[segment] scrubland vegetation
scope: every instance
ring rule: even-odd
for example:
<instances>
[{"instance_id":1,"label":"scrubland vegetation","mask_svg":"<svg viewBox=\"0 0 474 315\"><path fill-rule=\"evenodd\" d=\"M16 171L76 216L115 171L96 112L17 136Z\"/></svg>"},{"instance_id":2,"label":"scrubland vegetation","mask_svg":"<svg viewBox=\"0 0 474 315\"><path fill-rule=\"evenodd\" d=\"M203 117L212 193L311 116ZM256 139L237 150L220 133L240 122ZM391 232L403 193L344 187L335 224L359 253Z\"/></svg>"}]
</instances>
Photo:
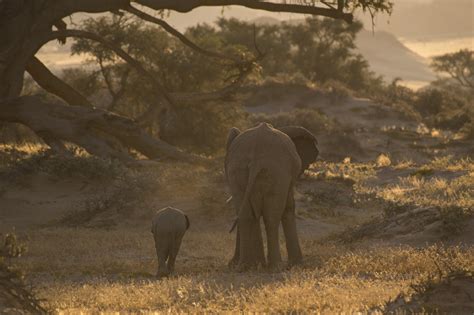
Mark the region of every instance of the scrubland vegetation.
<instances>
[{"instance_id":1,"label":"scrubland vegetation","mask_svg":"<svg viewBox=\"0 0 474 315\"><path fill-rule=\"evenodd\" d=\"M164 160L148 161L134 151L137 161L130 163L92 156L70 143L67 156L54 154L25 128L4 124L0 136L5 144L0 147L0 201L5 207L0 229L15 233L28 250L8 256L0 246L0 281L12 281L24 288L19 274L10 273L12 266L25 273L25 281L39 301L28 295L30 305L63 314L86 312L162 313L243 312L287 313L413 313L469 313L474 309L474 233L474 133L473 90L444 78L417 92L401 86L397 80L388 84L371 72L367 62L354 51L354 38L362 26L357 22L352 24L316 18L296 23L256 26L256 48L252 23L220 18L215 28L205 24L189 28L184 34L207 49L247 55L260 48L266 54L239 92L223 102L179 103L147 121L153 87L102 47L81 39L74 42L72 52L90 54L92 68L65 70L63 76L69 84L90 97L93 104L140 121L150 134L193 152L210 156L214 160L206 167ZM236 213L226 202L228 195L222 164L224 145L229 127L246 128L264 120L276 126L301 125L317 135L321 155L296 185L296 208L304 258L303 266L274 273L262 269L239 274L225 267L232 253L235 234L227 233ZM210 90L236 71L218 62L212 65L168 35L127 15L84 20L82 27L119 41L125 50L146 65L174 93ZM154 279L156 263L149 219L157 209L170 205L184 209L192 223L176 262L177 275L161 280ZM24 89L25 94L42 93L44 98L54 98L29 82Z\"/></svg>"},{"instance_id":2,"label":"scrubland vegetation","mask_svg":"<svg viewBox=\"0 0 474 315\"><path fill-rule=\"evenodd\" d=\"M303 177L297 188L297 210L305 259L303 266L279 273L257 270L246 273L236 273L227 269L226 264L230 258L235 235L227 234L234 213L225 203L226 195L223 176L219 166L207 170L184 164L165 163L143 166L129 167L82 155L66 158L46 158L25 170L24 161L41 156L41 152L33 152L9 164L8 169L17 171L19 184L46 172L52 181L66 182L77 178L76 171L82 170L82 178L90 186L99 181L113 193L121 179L126 178L127 187L118 194L102 192L100 201L92 193L88 193L72 214L65 208L66 220L44 219L48 207L38 204L37 223L42 222L40 227L17 230L18 237L28 245L27 253L11 261L25 273L43 307L48 310L68 313L104 311L141 312L211 312L234 311L283 312L382 312L386 309L403 309L411 296L422 295L418 310L466 310L473 304L445 305L444 301L429 297L432 288L443 282L443 294L451 294L445 279L460 281L461 293L471 289L474 254L466 225L472 228L474 183L471 159L438 158L422 165L404 162L386 166L378 166L375 160L362 163L346 162L317 162ZM177 275L157 281L154 276L156 264L149 219L155 209L167 204L178 205L187 211L193 226L185 237L177 263ZM426 225L425 216L418 217L416 209L433 206L445 213L440 216L432 216ZM407 229L402 216L411 212L410 217L417 229ZM388 227L383 221L399 215L399 225ZM440 224L434 232L429 227L436 222ZM371 224L369 233L363 228L366 224ZM100 169L101 177L96 177L95 169ZM466 299L460 294L455 299ZM389 182L385 176L391 172Z\"/></svg>"}]
</instances>

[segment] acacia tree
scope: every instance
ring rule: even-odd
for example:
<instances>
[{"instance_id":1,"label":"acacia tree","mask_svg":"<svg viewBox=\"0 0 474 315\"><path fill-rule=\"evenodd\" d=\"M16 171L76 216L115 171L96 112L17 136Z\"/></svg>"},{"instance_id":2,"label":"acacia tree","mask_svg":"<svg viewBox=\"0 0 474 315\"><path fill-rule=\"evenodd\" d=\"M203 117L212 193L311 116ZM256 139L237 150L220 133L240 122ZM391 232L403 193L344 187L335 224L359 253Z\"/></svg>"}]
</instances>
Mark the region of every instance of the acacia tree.
<instances>
[{"instance_id":1,"label":"acacia tree","mask_svg":"<svg viewBox=\"0 0 474 315\"><path fill-rule=\"evenodd\" d=\"M434 57L431 66L436 72L446 73L460 85L467 88L474 90L474 50L462 49L457 52L450 53L439 56Z\"/></svg>"},{"instance_id":2,"label":"acacia tree","mask_svg":"<svg viewBox=\"0 0 474 315\"><path fill-rule=\"evenodd\" d=\"M151 9L158 13L167 10L185 13L199 7L236 5L258 10L307 14L330 17L351 23L353 19L353 10L360 8L373 14L380 12L390 12L392 4L390 0L338 0L334 3L302 0L273 2L253 0L82 0L0 0L0 120L23 124L30 128L52 148L57 151L65 151L64 142L72 142L82 147L92 154L130 160L127 149L131 147L151 159L166 157L179 160L198 161L202 159L182 151L145 133L133 120L102 109L93 108L86 97L57 77L35 56L39 49L49 41L56 40L63 42L69 37L83 38L97 42L112 51L151 84L154 88L155 104L170 108L177 99L191 99L196 102L224 97L233 92L251 71L259 56L251 58L224 54L202 49L162 19L148 13ZM68 29L63 19L77 12L95 13L110 12L119 14L126 11L148 22L156 24L191 48L211 58L226 60L238 69L238 73L227 87L212 92L187 94L168 93L158 78L150 73L135 59L114 42L93 32L75 29ZM70 106L46 101L34 96L20 96L26 70L43 89L63 99ZM150 114L155 110L151 107Z\"/></svg>"}]
</instances>

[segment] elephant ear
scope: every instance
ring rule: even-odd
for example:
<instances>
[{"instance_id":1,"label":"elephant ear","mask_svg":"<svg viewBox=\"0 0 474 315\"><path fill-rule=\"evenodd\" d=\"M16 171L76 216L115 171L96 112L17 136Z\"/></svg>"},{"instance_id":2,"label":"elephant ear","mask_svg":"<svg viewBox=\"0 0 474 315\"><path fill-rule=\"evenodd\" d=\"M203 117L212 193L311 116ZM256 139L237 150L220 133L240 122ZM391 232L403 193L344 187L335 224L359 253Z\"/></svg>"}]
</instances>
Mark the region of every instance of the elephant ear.
<instances>
[{"instance_id":1,"label":"elephant ear","mask_svg":"<svg viewBox=\"0 0 474 315\"><path fill-rule=\"evenodd\" d=\"M319 153L317 146L317 139L311 132L304 128L300 126L286 126L278 128L278 129L289 136L292 140L296 147L298 153L300 157L302 163L301 174L308 168L311 163L315 162L317 157Z\"/></svg>"},{"instance_id":2,"label":"elephant ear","mask_svg":"<svg viewBox=\"0 0 474 315\"><path fill-rule=\"evenodd\" d=\"M229 132L226 143L226 150L227 152L232 142L241 132L238 128L234 127L232 127Z\"/></svg>"},{"instance_id":3,"label":"elephant ear","mask_svg":"<svg viewBox=\"0 0 474 315\"><path fill-rule=\"evenodd\" d=\"M184 215L186 222L186 230L188 230L190 226L190 221L187 215Z\"/></svg>"}]
</instances>

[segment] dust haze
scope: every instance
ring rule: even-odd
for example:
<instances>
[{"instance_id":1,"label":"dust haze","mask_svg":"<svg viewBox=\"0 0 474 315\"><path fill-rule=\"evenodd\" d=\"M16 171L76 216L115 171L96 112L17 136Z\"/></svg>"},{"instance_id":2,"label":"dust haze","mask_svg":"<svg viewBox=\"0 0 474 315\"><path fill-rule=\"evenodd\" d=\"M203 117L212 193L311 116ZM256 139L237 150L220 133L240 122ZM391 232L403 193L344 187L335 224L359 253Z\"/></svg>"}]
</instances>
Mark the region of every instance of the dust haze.
<instances>
[{"instance_id":1,"label":"dust haze","mask_svg":"<svg viewBox=\"0 0 474 315\"><path fill-rule=\"evenodd\" d=\"M218 1L187 1L138 0L129 4L114 0L99 5L93 1L62 3L44 0L44 6L7 0L0 0L0 249L0 314L66 314L247 313L470 314L474 313L474 10L472 0L336 1L309 5L303 1L229 1L236 5L221 7Z\"/></svg>"}]
</instances>

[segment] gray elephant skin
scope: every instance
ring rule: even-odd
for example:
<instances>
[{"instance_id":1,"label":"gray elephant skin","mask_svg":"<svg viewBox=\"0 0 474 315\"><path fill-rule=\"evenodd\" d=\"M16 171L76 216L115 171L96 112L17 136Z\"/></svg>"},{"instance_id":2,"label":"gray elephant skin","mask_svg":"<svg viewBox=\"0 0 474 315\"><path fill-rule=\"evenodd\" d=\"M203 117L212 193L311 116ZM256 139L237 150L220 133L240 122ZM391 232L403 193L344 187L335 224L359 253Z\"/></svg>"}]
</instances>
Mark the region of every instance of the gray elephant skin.
<instances>
[{"instance_id":1,"label":"gray elephant skin","mask_svg":"<svg viewBox=\"0 0 474 315\"><path fill-rule=\"evenodd\" d=\"M229 133L226 147L225 170L226 175L235 208L237 212L237 230L236 245L233 258L230 262L230 266L242 270L257 266L266 264L263 245L260 221L263 218L267 239L267 256L268 266L272 269L279 269L282 262L279 244L279 226L282 222L288 256L289 266L301 263L302 259L302 254L297 234L295 212L294 189L295 182L302 171L302 158L308 166L308 161L317 159L316 139L304 128L293 126L286 127L285 133L266 123L262 123L241 133L237 128L232 128ZM308 151L311 155L300 157L296 146L291 136L300 140L301 152Z\"/></svg>"},{"instance_id":2,"label":"gray elephant skin","mask_svg":"<svg viewBox=\"0 0 474 315\"><path fill-rule=\"evenodd\" d=\"M172 207L167 207L157 211L152 220L152 224L151 231L153 234L158 262L157 277L167 276L173 272L177 255L181 245L182 239L190 224L188 217L180 210Z\"/></svg>"}]
</instances>

